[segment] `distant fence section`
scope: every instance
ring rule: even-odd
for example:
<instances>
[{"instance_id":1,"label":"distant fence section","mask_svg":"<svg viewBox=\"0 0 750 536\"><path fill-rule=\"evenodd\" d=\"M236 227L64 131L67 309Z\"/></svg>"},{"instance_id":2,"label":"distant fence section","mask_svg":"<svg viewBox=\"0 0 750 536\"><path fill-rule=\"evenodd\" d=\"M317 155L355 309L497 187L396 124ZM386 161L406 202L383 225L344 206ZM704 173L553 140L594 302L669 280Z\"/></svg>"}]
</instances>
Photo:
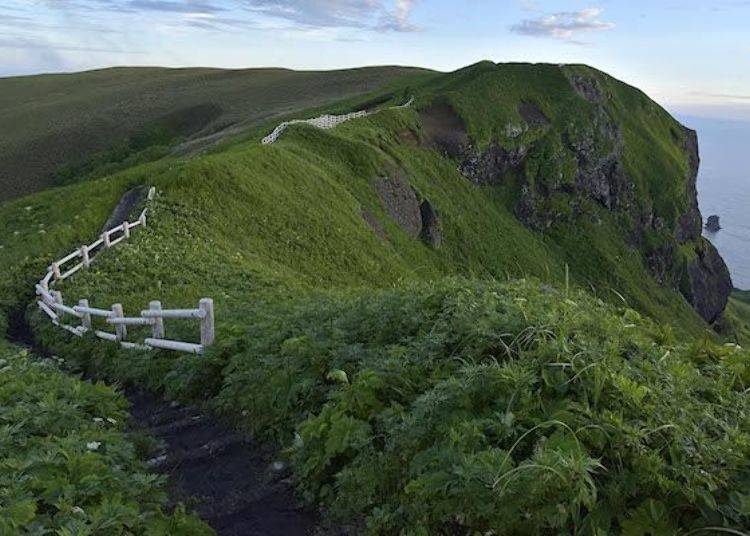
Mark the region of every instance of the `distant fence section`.
<instances>
[{"instance_id":1,"label":"distant fence section","mask_svg":"<svg viewBox=\"0 0 750 536\"><path fill-rule=\"evenodd\" d=\"M194 353L201 353L214 342L214 315L213 300L209 298L201 299L195 309L164 309L160 301L151 301L147 309L141 310L137 316L126 316L121 304L116 303L107 308L99 308L91 306L88 299L80 299L73 305L64 302L62 293L54 287L80 270L89 267L96 253L111 247L129 238L133 229L146 226L148 210L148 204L135 222L126 222L102 233L100 237L91 244L85 245L51 264L46 274L35 286L38 307L50 318L53 324L79 337L89 332L102 339L119 343L123 348L148 350L157 348ZM165 319L194 319L200 323L200 344L166 339ZM128 326L150 326L152 335L141 342L128 341ZM155 197L155 187L148 191L147 204ZM97 329L94 323L102 323L114 332ZM75 324L66 323L70 318L75 319ZM66 269L71 262L78 260L75 264Z\"/></svg>"},{"instance_id":2,"label":"distant fence section","mask_svg":"<svg viewBox=\"0 0 750 536\"><path fill-rule=\"evenodd\" d=\"M370 112L366 110L363 110L343 115L323 115L316 118L301 120L293 120L281 123L267 136L260 141L265 145L274 143L289 126L297 124L307 124L322 129L330 129L350 120L367 116L383 110L378 110L374 112ZM412 98L406 103L401 105L389 107L384 109L399 109L408 107L412 104L414 99Z\"/></svg>"}]
</instances>

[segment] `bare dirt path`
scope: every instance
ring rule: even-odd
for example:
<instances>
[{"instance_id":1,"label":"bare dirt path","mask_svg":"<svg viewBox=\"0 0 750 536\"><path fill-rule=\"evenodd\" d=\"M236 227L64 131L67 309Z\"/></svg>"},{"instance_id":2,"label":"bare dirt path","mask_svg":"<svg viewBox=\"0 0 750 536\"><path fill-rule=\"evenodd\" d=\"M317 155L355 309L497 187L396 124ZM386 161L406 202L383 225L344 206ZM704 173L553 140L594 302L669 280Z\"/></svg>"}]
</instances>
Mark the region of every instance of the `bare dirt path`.
<instances>
[{"instance_id":1,"label":"bare dirt path","mask_svg":"<svg viewBox=\"0 0 750 536\"><path fill-rule=\"evenodd\" d=\"M161 396L131 387L123 392L131 404L131 433L144 433L160 441L159 451L147 462L152 471L167 475L171 506L181 502L201 517L221 536L296 536L330 534L330 530L319 528L316 511L302 505L296 498L294 488L289 479L289 469L272 458L273 451L260 447L245 435L201 412L195 407L184 406L164 400ZM25 308L21 307L9 315L8 339L15 344L27 347L36 355L48 356L51 352L37 345L25 315ZM105 228L109 228L125 220L135 205L142 199L143 189L136 188L125 193L110 217Z\"/></svg>"},{"instance_id":2,"label":"bare dirt path","mask_svg":"<svg viewBox=\"0 0 750 536\"><path fill-rule=\"evenodd\" d=\"M131 410L134 431L142 432L161 441L164 449L148 462L153 470L169 476L171 500L184 502L214 528L218 534L235 536L276 535L300 536L313 533L316 526L316 514L301 506L296 499L293 487L287 479L288 469L270 457L271 452L258 447L249 438L225 426L194 408L166 402L150 393L134 389L125 392L132 405Z\"/></svg>"}]
</instances>

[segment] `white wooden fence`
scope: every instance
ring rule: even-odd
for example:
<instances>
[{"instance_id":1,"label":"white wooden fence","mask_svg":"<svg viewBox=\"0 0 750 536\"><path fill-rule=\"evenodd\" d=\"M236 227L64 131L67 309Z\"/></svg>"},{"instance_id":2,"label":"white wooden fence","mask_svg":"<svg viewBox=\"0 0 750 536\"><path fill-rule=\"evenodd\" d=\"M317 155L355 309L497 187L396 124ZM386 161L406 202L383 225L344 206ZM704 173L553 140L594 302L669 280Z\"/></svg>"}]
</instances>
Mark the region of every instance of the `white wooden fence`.
<instances>
[{"instance_id":1,"label":"white wooden fence","mask_svg":"<svg viewBox=\"0 0 750 536\"><path fill-rule=\"evenodd\" d=\"M121 304L117 303L106 309L92 307L87 299L80 299L76 305L65 305L61 291L51 289L80 270L89 267L96 253L128 239L133 229L141 226L146 227L147 206L136 221L124 223L106 231L92 244L84 245L50 265L48 272L35 286L39 308L51 319L52 323L80 337L89 331L101 339L118 342L123 348L147 350L156 348L195 353L200 353L214 342L214 320L213 299L202 298L195 309L163 309L160 301L150 301L148 309L140 311L138 316L126 317ZM200 344L166 339L164 319L198 319L200 323ZM140 343L127 341L128 326L151 326L151 336ZM103 318L106 325L112 326L113 332L96 329L93 320L98 317ZM148 192L147 200L151 201L156 193L153 187ZM75 318L78 325L64 323L68 317ZM63 267L76 259L81 260L69 268Z\"/></svg>"},{"instance_id":2,"label":"white wooden fence","mask_svg":"<svg viewBox=\"0 0 750 536\"><path fill-rule=\"evenodd\" d=\"M330 129L352 119L368 116L381 110L374 112L368 112L367 109L343 115L323 115L316 118L301 120L293 120L281 123L267 136L260 141L265 145L274 143L289 126L296 124L307 124L322 129ZM413 101L412 97L407 103L400 105L390 107L385 109L399 109L409 107Z\"/></svg>"}]
</instances>

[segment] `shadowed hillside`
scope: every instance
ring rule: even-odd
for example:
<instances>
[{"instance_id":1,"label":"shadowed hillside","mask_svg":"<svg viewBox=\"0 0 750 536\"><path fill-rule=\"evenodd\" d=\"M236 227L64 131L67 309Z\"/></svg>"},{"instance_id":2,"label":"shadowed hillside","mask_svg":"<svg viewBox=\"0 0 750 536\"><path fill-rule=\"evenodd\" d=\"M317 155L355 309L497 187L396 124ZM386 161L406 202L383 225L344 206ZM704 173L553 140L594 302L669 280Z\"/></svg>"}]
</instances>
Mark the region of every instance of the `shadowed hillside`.
<instances>
[{"instance_id":1,"label":"shadowed hillside","mask_svg":"<svg viewBox=\"0 0 750 536\"><path fill-rule=\"evenodd\" d=\"M142 161L163 156L176 141L200 139L227 130L257 125L276 117L378 89L392 81L429 72L421 69L394 67L368 68L323 72L264 69L234 70L209 69L115 68L79 73L6 78L0 80L0 200L17 197L63 181L72 180L87 171L92 157L96 157L95 165L118 163L138 155Z\"/></svg>"}]
</instances>

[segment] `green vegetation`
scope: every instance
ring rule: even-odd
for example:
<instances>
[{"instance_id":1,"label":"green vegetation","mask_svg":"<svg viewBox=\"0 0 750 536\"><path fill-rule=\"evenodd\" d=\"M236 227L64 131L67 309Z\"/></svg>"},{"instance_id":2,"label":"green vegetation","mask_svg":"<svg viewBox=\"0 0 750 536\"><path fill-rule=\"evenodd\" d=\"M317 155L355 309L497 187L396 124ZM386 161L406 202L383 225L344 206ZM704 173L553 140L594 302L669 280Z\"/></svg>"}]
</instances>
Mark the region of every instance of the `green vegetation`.
<instances>
[{"instance_id":1,"label":"green vegetation","mask_svg":"<svg viewBox=\"0 0 750 536\"><path fill-rule=\"evenodd\" d=\"M22 350L0 343L0 497L0 534L46 534L75 535L136 534L161 535L184 534L196 535L213 533L201 521L179 508L169 515L161 510L167 498L162 488L163 478L147 473L139 460L133 443L125 437L124 428L127 421L126 401L105 385L85 382L60 371L54 359L41 360Z\"/></svg>"},{"instance_id":2,"label":"green vegetation","mask_svg":"<svg viewBox=\"0 0 750 536\"><path fill-rule=\"evenodd\" d=\"M0 201L14 198L87 175L102 175L138 161L148 161L163 156L167 147L183 139L192 141L180 153L197 150L243 128L258 126L285 115L380 89L397 80L418 79L428 74L427 70L395 67L377 67L326 72L274 69L223 70L211 69L113 68L80 73L0 78L0 196ZM144 152L144 145L157 147Z\"/></svg>"},{"instance_id":3,"label":"green vegetation","mask_svg":"<svg viewBox=\"0 0 750 536\"><path fill-rule=\"evenodd\" d=\"M415 93L417 108L385 112L326 131L303 126L290 128L276 145L260 147L256 130L227 139L208 154L185 159L169 157L128 168L107 177L75 183L0 206L0 267L15 276L0 285L4 310L13 311L29 302L32 285L48 262L93 237L123 192L134 185L157 186L148 225L60 287L67 301L86 296L96 307L121 302L127 311L138 311L156 297L167 307L187 307L206 295L216 300L218 344L204 357L162 352L128 352L93 338L76 339L57 329L31 307L28 315L36 337L69 365L96 377L163 390L171 397L199 402L284 449L293 463L298 486L309 500L322 502L336 519L362 519L371 534L485 533L695 534L705 527L742 528L750 523L748 487L750 354L712 332L675 288L657 283L647 267L646 252L664 245L686 205L688 162L676 123L642 94L591 69L482 64L452 73L393 83L386 91L396 98ZM573 209L565 196L550 197L549 210L568 215L542 232L523 226L514 212L522 177L545 189L574 182L559 129L582 130L598 111L571 88L568 77L583 71L597 79L612 100L611 114L622 127L627 171L636 184L635 204L664 216L664 230L633 242L628 217L592 202ZM494 142L535 145L527 177L508 175L501 184L479 188L457 170L457 162L426 146L418 107L448 100L460 114L478 147ZM421 201L428 200L439 216L440 247L409 234L390 213L378 192L377 179L402 175ZM506 124L520 122L518 103L533 100L550 120L549 125L509 139ZM194 323L169 322L166 336L184 340L197 336ZM384 95L371 94L339 102L330 112L384 100ZM154 149L171 137L158 128L137 150ZM738 295L727 315L745 323L750 314ZM135 326L129 332L135 341L146 333ZM727 340L744 336L737 327Z\"/></svg>"}]
</instances>

